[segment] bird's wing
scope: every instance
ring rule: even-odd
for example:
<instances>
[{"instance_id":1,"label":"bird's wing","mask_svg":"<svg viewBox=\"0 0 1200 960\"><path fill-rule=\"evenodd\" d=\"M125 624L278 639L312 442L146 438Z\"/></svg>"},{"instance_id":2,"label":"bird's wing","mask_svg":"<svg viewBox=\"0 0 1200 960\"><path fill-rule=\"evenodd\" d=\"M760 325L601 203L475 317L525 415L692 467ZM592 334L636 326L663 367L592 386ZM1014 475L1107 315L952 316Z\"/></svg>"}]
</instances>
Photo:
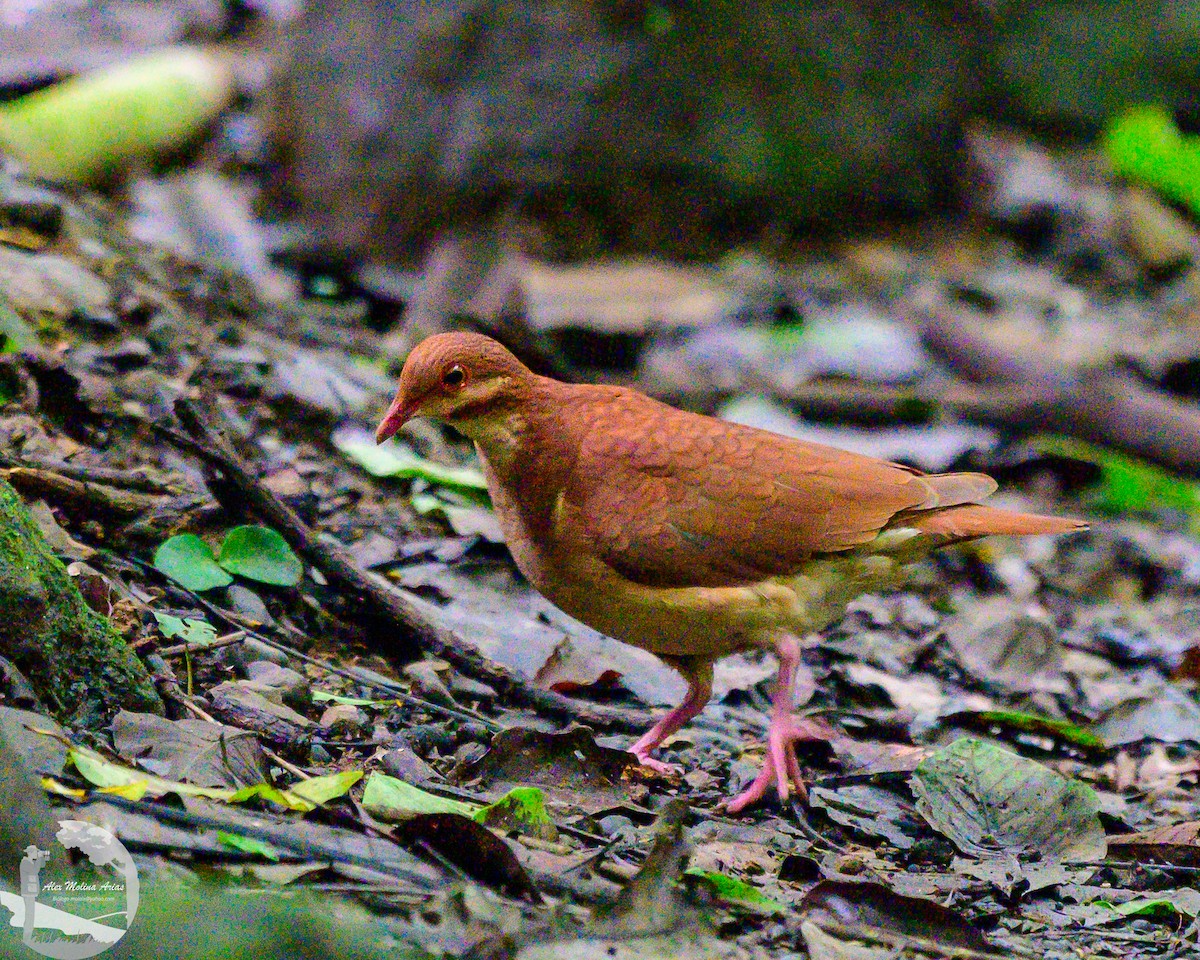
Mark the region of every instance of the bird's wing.
<instances>
[{"instance_id":1,"label":"bird's wing","mask_svg":"<svg viewBox=\"0 0 1200 960\"><path fill-rule=\"evenodd\" d=\"M927 476L900 465L678 411L629 391L610 391L605 402L589 404L590 422L584 424L577 458L563 495L569 525L587 548L632 581L655 586L706 586L751 582L796 571L811 554L844 550L870 541L898 513L971 502L989 494L996 486L989 478L973 474Z\"/></svg>"}]
</instances>

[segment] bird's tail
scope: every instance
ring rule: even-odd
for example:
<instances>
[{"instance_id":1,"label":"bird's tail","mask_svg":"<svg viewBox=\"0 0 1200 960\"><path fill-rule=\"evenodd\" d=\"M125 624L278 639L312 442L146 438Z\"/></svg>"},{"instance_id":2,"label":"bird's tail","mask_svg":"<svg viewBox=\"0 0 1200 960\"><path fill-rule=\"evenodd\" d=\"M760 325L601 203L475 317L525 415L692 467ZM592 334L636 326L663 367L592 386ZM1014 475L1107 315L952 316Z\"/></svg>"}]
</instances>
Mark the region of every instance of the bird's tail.
<instances>
[{"instance_id":1,"label":"bird's tail","mask_svg":"<svg viewBox=\"0 0 1200 960\"><path fill-rule=\"evenodd\" d=\"M992 535L1017 535L1060 534L1088 530L1088 523L1079 520L1022 513L974 503L966 503L940 508L911 512L901 518L896 518L890 526L900 526L918 530L943 544L947 544Z\"/></svg>"}]
</instances>

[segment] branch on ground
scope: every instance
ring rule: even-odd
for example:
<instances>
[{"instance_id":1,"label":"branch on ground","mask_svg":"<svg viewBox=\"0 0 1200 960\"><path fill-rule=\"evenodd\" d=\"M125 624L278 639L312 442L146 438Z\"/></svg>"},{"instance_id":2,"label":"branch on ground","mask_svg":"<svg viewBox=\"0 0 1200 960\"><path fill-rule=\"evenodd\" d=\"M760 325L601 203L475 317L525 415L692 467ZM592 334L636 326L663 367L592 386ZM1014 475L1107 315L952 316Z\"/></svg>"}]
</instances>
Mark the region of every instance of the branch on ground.
<instances>
[{"instance_id":1,"label":"branch on ground","mask_svg":"<svg viewBox=\"0 0 1200 960\"><path fill-rule=\"evenodd\" d=\"M537 687L530 681L484 655L450 629L431 620L410 597L383 580L359 568L345 550L307 525L295 512L261 483L219 426L211 404L183 398L176 402L175 413L187 434L160 425L159 430L169 441L193 453L221 475L224 482L213 486L213 494L233 513L253 515L279 532L303 559L316 568L358 613L372 643L394 662L408 662L425 653L444 659L460 672L493 686L502 699L559 719L579 721L600 729L636 731L649 722L645 712L590 705Z\"/></svg>"}]
</instances>

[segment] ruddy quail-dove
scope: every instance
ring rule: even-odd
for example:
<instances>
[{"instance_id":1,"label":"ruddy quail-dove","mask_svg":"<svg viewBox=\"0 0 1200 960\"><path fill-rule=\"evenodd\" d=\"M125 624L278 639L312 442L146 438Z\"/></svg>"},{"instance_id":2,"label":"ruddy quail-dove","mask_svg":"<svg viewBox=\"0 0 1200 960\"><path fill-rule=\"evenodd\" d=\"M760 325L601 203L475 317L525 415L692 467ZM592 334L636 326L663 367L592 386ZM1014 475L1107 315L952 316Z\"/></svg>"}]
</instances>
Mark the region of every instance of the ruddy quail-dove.
<instances>
[{"instance_id":1,"label":"ruddy quail-dove","mask_svg":"<svg viewBox=\"0 0 1200 960\"><path fill-rule=\"evenodd\" d=\"M414 416L445 420L475 443L500 525L517 566L536 589L567 613L605 634L652 652L679 671L688 682L687 696L629 748L639 762L660 770L673 769L649 756L652 750L701 711L711 695L714 660L751 647L773 650L780 660L763 768L752 784L726 805L734 813L761 799L772 784L785 800L790 786L805 794L794 742L826 738L828 727L793 716L793 694L803 637L832 623L860 593L902 586L911 563L936 547L993 534L1056 534L1086 529L1080 521L1012 512L980 504L998 485L982 473L925 474L901 465L675 409L628 388L568 384L534 374L501 344L483 335L459 332L431 336L410 352L401 374L398 393L375 435L382 443Z\"/></svg>"}]
</instances>

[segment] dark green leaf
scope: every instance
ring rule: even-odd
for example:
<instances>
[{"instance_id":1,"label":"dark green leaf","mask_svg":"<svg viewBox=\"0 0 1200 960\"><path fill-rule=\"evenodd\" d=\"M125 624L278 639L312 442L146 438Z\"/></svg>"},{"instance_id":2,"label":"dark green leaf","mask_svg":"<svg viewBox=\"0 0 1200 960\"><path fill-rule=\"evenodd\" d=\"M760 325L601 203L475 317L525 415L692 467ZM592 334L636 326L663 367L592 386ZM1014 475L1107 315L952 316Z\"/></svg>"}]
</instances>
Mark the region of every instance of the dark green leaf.
<instances>
[{"instance_id":1,"label":"dark green leaf","mask_svg":"<svg viewBox=\"0 0 1200 960\"><path fill-rule=\"evenodd\" d=\"M229 531L222 545L218 561L221 567L230 572L258 582L279 586L292 587L300 583L303 573L303 565L280 534L269 528L258 526L239 526Z\"/></svg>"},{"instance_id":2,"label":"dark green leaf","mask_svg":"<svg viewBox=\"0 0 1200 960\"><path fill-rule=\"evenodd\" d=\"M157 569L189 590L199 592L229 585L234 579L217 562L207 544L194 534L182 534L170 538L157 548L153 563Z\"/></svg>"}]
</instances>

